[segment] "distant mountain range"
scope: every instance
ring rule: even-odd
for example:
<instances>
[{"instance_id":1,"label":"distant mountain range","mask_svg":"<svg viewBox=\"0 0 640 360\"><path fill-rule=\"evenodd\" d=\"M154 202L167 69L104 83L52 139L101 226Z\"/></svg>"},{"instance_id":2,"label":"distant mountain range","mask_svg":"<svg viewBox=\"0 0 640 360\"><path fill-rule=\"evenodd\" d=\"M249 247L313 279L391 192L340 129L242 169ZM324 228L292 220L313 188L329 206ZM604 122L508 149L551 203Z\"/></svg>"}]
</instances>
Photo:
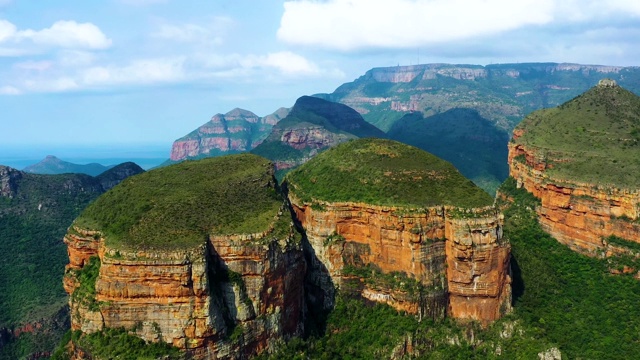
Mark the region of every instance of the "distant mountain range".
<instances>
[{"instance_id":1,"label":"distant mountain range","mask_svg":"<svg viewBox=\"0 0 640 360\"><path fill-rule=\"evenodd\" d=\"M71 163L71 162L64 161L52 155L48 155L41 161L35 164L26 167L22 170L27 173L40 174L58 174L71 173L86 174L92 176L96 176L113 167L115 165L106 166L96 163L92 163L84 165Z\"/></svg>"},{"instance_id":2,"label":"distant mountain range","mask_svg":"<svg viewBox=\"0 0 640 360\"><path fill-rule=\"evenodd\" d=\"M612 78L619 84L640 95L640 68L558 63L524 63L519 64L471 65L435 64L374 68L352 82L343 84L330 94L317 94L312 97L352 107L367 122L383 131L371 131L368 136L387 137L413 145L435 154L452 163L465 175L491 194L508 175L507 156L508 133L528 114L535 110L559 105L584 92L604 78ZM172 161L214 156L251 150L274 161L280 170L293 167L323 150L348 138L363 137L341 127L341 121L347 121L346 127L355 117L340 118L348 111L338 111L321 115L325 119L317 122L312 112L300 111L282 125L267 129L288 116L283 109L263 119L248 111L236 109L225 115L218 114L207 124L175 142L172 151ZM304 100L307 104L295 104L299 107L309 105L309 100ZM255 131L257 124L262 124L259 131Z\"/></svg>"}]
</instances>

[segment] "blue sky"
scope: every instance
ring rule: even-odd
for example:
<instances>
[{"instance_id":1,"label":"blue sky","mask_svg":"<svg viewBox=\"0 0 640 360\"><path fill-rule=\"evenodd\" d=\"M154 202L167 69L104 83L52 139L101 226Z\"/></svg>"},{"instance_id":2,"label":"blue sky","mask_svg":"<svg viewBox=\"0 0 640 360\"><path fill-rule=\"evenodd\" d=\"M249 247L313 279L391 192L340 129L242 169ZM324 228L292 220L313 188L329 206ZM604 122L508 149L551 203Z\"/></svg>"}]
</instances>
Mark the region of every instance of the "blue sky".
<instances>
[{"instance_id":1,"label":"blue sky","mask_svg":"<svg viewBox=\"0 0 640 360\"><path fill-rule=\"evenodd\" d=\"M240 107L264 116L283 106L291 106L300 95L332 91L344 82L351 81L375 67L437 62L481 64L544 61L633 66L640 65L640 1L615 0L517 0L301 0L297 1L255 0L178 1L166 0L43 1L0 0L0 100L2 137L0 151L4 147L115 144L166 144L168 150L172 141L208 121L211 116Z\"/></svg>"}]
</instances>

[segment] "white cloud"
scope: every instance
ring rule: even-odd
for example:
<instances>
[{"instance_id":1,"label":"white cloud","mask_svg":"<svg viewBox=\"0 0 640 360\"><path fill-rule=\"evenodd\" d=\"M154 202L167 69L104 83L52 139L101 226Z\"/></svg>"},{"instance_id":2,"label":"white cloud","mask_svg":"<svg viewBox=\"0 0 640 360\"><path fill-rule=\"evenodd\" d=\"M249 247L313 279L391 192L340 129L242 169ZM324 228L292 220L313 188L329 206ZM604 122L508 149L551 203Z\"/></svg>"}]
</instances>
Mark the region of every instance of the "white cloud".
<instances>
[{"instance_id":1,"label":"white cloud","mask_svg":"<svg viewBox=\"0 0 640 360\"><path fill-rule=\"evenodd\" d=\"M14 36L17 30L14 24L13 24L8 21L4 20L0 20L0 43L1 43L10 39Z\"/></svg>"},{"instance_id":2,"label":"white cloud","mask_svg":"<svg viewBox=\"0 0 640 360\"><path fill-rule=\"evenodd\" d=\"M53 67L53 62L49 61L34 61L30 60L14 64L14 68L19 70L34 71L40 72L48 70Z\"/></svg>"},{"instance_id":3,"label":"white cloud","mask_svg":"<svg viewBox=\"0 0 640 360\"><path fill-rule=\"evenodd\" d=\"M91 23L80 23L73 21L57 21L51 27L39 30L28 29L24 30L18 30L16 26L9 21L0 19L0 56L19 56L31 53L37 53L49 48L78 49L104 49L110 47L112 42L97 26Z\"/></svg>"},{"instance_id":4,"label":"white cloud","mask_svg":"<svg viewBox=\"0 0 640 360\"><path fill-rule=\"evenodd\" d=\"M586 21L600 18L606 15L640 16L640 1L614 0L606 2L591 0L489 0L479 1L457 0L397 0L392 2L385 0L302 0L297 1L286 1L277 36L282 41L293 44L317 46L344 51L372 48L412 48L493 35L530 26L540 26L571 21Z\"/></svg>"},{"instance_id":5,"label":"white cloud","mask_svg":"<svg viewBox=\"0 0 640 360\"><path fill-rule=\"evenodd\" d=\"M18 89L12 86L1 86L0 89L0 95L20 95L22 92Z\"/></svg>"},{"instance_id":6,"label":"white cloud","mask_svg":"<svg viewBox=\"0 0 640 360\"><path fill-rule=\"evenodd\" d=\"M80 74L81 84L88 87L95 86L111 85L130 84L148 84L166 82L176 82L185 78L185 72L183 66L184 62L184 58L169 58L167 59L152 59L136 60L125 66L101 66L91 67L82 71Z\"/></svg>"},{"instance_id":7,"label":"white cloud","mask_svg":"<svg viewBox=\"0 0 640 360\"><path fill-rule=\"evenodd\" d=\"M475 36L492 34L502 31L514 29L524 25L536 25L548 23L552 20L552 0L492 0L478 1L456 0L397 0L393 2L382 0L331 0L323 2L303 0L284 2L285 9L277 35L279 39L289 43L321 46L343 50L377 47L386 48L403 48L462 39Z\"/></svg>"},{"instance_id":8,"label":"white cloud","mask_svg":"<svg viewBox=\"0 0 640 360\"><path fill-rule=\"evenodd\" d=\"M112 42L97 26L91 23L78 23L74 21L57 21L51 27L40 30L30 30L18 31L15 35L16 40L28 39L39 45L54 46L69 48L103 49L111 46Z\"/></svg>"},{"instance_id":9,"label":"white cloud","mask_svg":"<svg viewBox=\"0 0 640 360\"><path fill-rule=\"evenodd\" d=\"M300 55L287 51L282 51L260 56L249 56L241 60L240 62L243 67L250 68L272 68L276 69L285 75L293 76L306 75L316 75L320 73L320 71L317 65Z\"/></svg>"}]
</instances>

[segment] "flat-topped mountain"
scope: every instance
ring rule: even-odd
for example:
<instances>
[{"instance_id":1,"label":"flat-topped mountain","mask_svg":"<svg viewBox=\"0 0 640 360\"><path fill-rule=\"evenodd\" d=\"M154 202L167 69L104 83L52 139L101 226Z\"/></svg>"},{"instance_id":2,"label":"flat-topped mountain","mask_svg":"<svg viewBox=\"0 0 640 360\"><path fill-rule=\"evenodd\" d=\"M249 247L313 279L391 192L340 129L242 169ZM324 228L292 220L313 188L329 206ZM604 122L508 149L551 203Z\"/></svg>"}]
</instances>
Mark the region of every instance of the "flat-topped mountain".
<instances>
[{"instance_id":1,"label":"flat-topped mountain","mask_svg":"<svg viewBox=\"0 0 640 360\"><path fill-rule=\"evenodd\" d=\"M24 172L38 174L53 174L76 173L86 174L92 176L97 176L114 166L106 166L96 163L92 163L83 165L71 163L60 159L52 155L48 155L41 161L35 164L28 166L23 169Z\"/></svg>"},{"instance_id":2,"label":"flat-topped mountain","mask_svg":"<svg viewBox=\"0 0 640 360\"><path fill-rule=\"evenodd\" d=\"M446 205L470 208L492 205L493 199L461 174L453 165L425 151L395 141L370 138L349 141L316 157L310 165L294 170L286 178L291 188L301 199L306 200L363 202L374 205L392 206L399 205L418 207Z\"/></svg>"},{"instance_id":3,"label":"flat-topped mountain","mask_svg":"<svg viewBox=\"0 0 640 360\"><path fill-rule=\"evenodd\" d=\"M561 241L576 249L594 254L607 246L606 238L612 235L634 242L640 242L640 226L637 221L640 216L640 182L637 175L640 170L640 97L621 87L611 80L604 80L583 94L555 108L537 111L525 118L516 128L509 146L510 175L542 201L539 211L540 221L544 228Z\"/></svg>"},{"instance_id":4,"label":"flat-topped mountain","mask_svg":"<svg viewBox=\"0 0 640 360\"><path fill-rule=\"evenodd\" d=\"M147 172L115 187L87 208L74 223L65 237L70 254L64 281L65 290L70 294L71 328L87 334L124 328L146 341L165 341L199 359L209 359L211 354L218 359L246 358L273 346L281 339L303 334L303 281L305 270L300 234L294 230L286 199L280 193L273 175L273 166L268 160L252 154L240 154L179 163ZM80 338L74 343L89 352L97 350Z\"/></svg>"},{"instance_id":5,"label":"flat-topped mountain","mask_svg":"<svg viewBox=\"0 0 640 360\"><path fill-rule=\"evenodd\" d=\"M315 97L303 96L298 99L288 115L276 125L262 144L255 148L252 152L270 159L274 162L278 170L288 169L298 166L324 150L349 139L365 137L387 137L383 132L365 121L359 113L345 105L324 100Z\"/></svg>"},{"instance_id":6,"label":"flat-topped mountain","mask_svg":"<svg viewBox=\"0 0 640 360\"><path fill-rule=\"evenodd\" d=\"M431 64L374 68L352 82L343 84L331 94L320 94L325 98L348 105L358 111L369 122L386 131L408 111L422 112L426 117L455 108L472 108L501 128L510 131L525 115L535 110L559 105L582 93L603 78L611 78L635 92L640 92L640 67L630 67L549 63L520 63L516 64L469 65L459 64Z\"/></svg>"},{"instance_id":7,"label":"flat-topped mountain","mask_svg":"<svg viewBox=\"0 0 640 360\"><path fill-rule=\"evenodd\" d=\"M216 114L209 121L190 133L174 142L171 152L170 160L174 162L189 159L197 159L207 157L238 153L248 151L260 144L267 136L274 125L288 114L289 109L281 108L272 114L262 117L246 110L236 108L225 114Z\"/></svg>"},{"instance_id":8,"label":"flat-topped mountain","mask_svg":"<svg viewBox=\"0 0 640 360\"><path fill-rule=\"evenodd\" d=\"M65 236L69 257L63 284L69 295L72 329L83 333L70 340L73 345L66 348L77 357L97 354L100 350L89 339L110 334L121 329L148 342L166 342L197 359L238 359L276 350L288 338L302 336L322 326L323 320L316 315L334 309L337 284L344 293L388 304L421 318L440 319L446 316L481 321L485 326L510 310L509 244L501 234L502 218L493 206L491 197L460 174L451 164L413 147L393 141L369 138L349 141L320 154L289 176L285 187L277 186L272 162L253 154L239 154L184 162L156 169L122 182L90 205L75 221ZM329 195L339 186L319 174L333 175L345 185L344 191ZM357 284L364 278L371 278L366 287ZM311 121L328 121L316 114ZM389 274L398 280L391 283L379 279L389 279ZM353 292L342 284L356 284Z\"/></svg>"},{"instance_id":9,"label":"flat-topped mountain","mask_svg":"<svg viewBox=\"0 0 640 360\"><path fill-rule=\"evenodd\" d=\"M489 195L463 176L449 163L417 148L393 141L378 139L358 139L341 144L320 154L285 177L293 210L306 235L318 262L311 263L312 283L308 285L315 301L313 308L330 308L333 304L333 282L341 289L349 289L369 300L388 304L399 310L427 318L440 319L446 316L480 321L485 324L502 316L510 307L509 244L502 236L502 219Z\"/></svg>"}]
</instances>

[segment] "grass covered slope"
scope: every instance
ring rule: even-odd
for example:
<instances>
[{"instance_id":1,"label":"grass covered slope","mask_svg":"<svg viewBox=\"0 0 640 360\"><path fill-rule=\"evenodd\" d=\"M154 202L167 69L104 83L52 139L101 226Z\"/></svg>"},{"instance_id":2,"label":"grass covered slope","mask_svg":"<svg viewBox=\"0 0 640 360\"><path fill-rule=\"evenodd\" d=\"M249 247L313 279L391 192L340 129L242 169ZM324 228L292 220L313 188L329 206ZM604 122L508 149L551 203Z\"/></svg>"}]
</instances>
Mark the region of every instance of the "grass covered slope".
<instances>
[{"instance_id":1,"label":"grass covered slope","mask_svg":"<svg viewBox=\"0 0 640 360\"><path fill-rule=\"evenodd\" d=\"M489 120L482 117L475 109L461 108L455 108L426 118L421 112L414 112L405 115L393 125L387 134L392 139L418 147L454 164L459 171L489 193L493 194L501 183L507 178L508 174L507 155L508 155L507 144L509 136L506 132L498 128Z\"/></svg>"},{"instance_id":2,"label":"grass covered slope","mask_svg":"<svg viewBox=\"0 0 640 360\"><path fill-rule=\"evenodd\" d=\"M414 147L390 140L368 138L346 142L326 151L290 173L285 178L292 192L303 201L320 200L335 202L342 201L365 202L370 204L391 206L398 205L420 207L443 205L449 205L472 208L492 205L491 197L458 172L453 165L433 155Z\"/></svg>"},{"instance_id":3,"label":"grass covered slope","mask_svg":"<svg viewBox=\"0 0 640 360\"><path fill-rule=\"evenodd\" d=\"M267 230L284 201L277 191L273 175L272 165L268 160L252 154L241 154L186 162L154 170L128 179L99 198L80 215L75 224L81 227L100 230L104 234L107 244L112 247L132 250L143 249L181 249L201 245L209 234L226 234L255 233Z\"/></svg>"},{"instance_id":4,"label":"grass covered slope","mask_svg":"<svg viewBox=\"0 0 640 360\"><path fill-rule=\"evenodd\" d=\"M640 179L637 175L640 171L640 97L616 85L608 85L600 84L574 99L555 108L534 112L522 121L515 130L524 132L515 142L537 150L545 158L550 175L561 180L576 181L587 183L608 184L623 188L640 188Z\"/></svg>"}]
</instances>

